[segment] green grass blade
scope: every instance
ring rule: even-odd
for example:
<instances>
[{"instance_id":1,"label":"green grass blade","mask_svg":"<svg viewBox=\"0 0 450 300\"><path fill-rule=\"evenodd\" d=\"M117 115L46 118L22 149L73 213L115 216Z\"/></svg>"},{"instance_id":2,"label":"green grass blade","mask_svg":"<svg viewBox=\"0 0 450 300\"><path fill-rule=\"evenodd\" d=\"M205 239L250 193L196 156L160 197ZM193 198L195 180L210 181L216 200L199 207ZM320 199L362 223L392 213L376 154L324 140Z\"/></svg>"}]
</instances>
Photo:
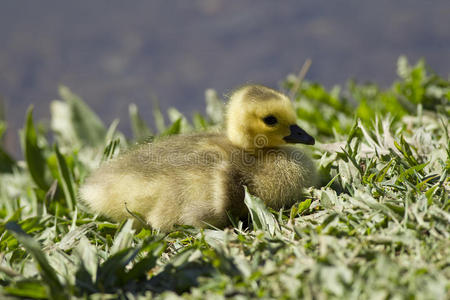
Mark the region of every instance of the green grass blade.
<instances>
[{"instance_id":1,"label":"green grass blade","mask_svg":"<svg viewBox=\"0 0 450 300\"><path fill-rule=\"evenodd\" d=\"M106 261L100 266L97 272L97 276L95 284L102 289L111 290L118 287L121 282L121 278L125 275L125 268L138 254L140 249L126 248L108 257Z\"/></svg>"},{"instance_id":2,"label":"green grass blade","mask_svg":"<svg viewBox=\"0 0 450 300\"><path fill-rule=\"evenodd\" d=\"M153 109L153 116L156 128L160 134L163 133L166 129L166 127L164 117L161 111L157 102L155 101Z\"/></svg>"},{"instance_id":3,"label":"green grass blade","mask_svg":"<svg viewBox=\"0 0 450 300\"><path fill-rule=\"evenodd\" d=\"M208 128L208 123L202 115L198 113L195 113L193 116L193 124L195 129L198 130L204 130Z\"/></svg>"},{"instance_id":4,"label":"green grass blade","mask_svg":"<svg viewBox=\"0 0 450 300\"><path fill-rule=\"evenodd\" d=\"M102 162L111 159L119 152L120 140L121 139L117 138L115 139L110 141L106 146L103 152L102 161Z\"/></svg>"},{"instance_id":5,"label":"green grass blade","mask_svg":"<svg viewBox=\"0 0 450 300\"><path fill-rule=\"evenodd\" d=\"M16 163L14 159L0 146L0 173L11 173L13 169L16 165Z\"/></svg>"},{"instance_id":6,"label":"green grass blade","mask_svg":"<svg viewBox=\"0 0 450 300\"><path fill-rule=\"evenodd\" d=\"M76 205L75 187L75 183L72 174L71 170L69 168L63 155L61 153L56 143L54 146L54 151L56 155L59 177L59 182L63 189L64 194L67 206L70 211L73 211Z\"/></svg>"},{"instance_id":7,"label":"green grass blade","mask_svg":"<svg viewBox=\"0 0 450 300\"><path fill-rule=\"evenodd\" d=\"M131 126L133 134L135 140L140 141L144 140L150 136L152 136L152 133L150 129L141 117L140 117L137 106L134 104L130 104L129 107L129 116L131 124Z\"/></svg>"},{"instance_id":8,"label":"green grass blade","mask_svg":"<svg viewBox=\"0 0 450 300\"><path fill-rule=\"evenodd\" d=\"M81 99L81 98L74 94L65 86L61 86L59 90L61 98L69 104L71 112L72 123L78 138L82 144L93 146L98 146L103 144L106 134L106 129L103 123L100 119Z\"/></svg>"},{"instance_id":9,"label":"green grass blade","mask_svg":"<svg viewBox=\"0 0 450 300\"><path fill-rule=\"evenodd\" d=\"M168 136L172 135L179 134L181 130L182 118L179 118L165 131L160 135L163 136Z\"/></svg>"},{"instance_id":10,"label":"green grass blade","mask_svg":"<svg viewBox=\"0 0 450 300\"><path fill-rule=\"evenodd\" d=\"M40 280L35 280L25 279L27 280L22 280L14 283L12 286L6 287L4 289L8 294L14 296L29 299L29 298L34 299L44 299L48 298L47 290Z\"/></svg>"},{"instance_id":11,"label":"green grass blade","mask_svg":"<svg viewBox=\"0 0 450 300\"><path fill-rule=\"evenodd\" d=\"M27 112L26 122L24 130L24 139L23 143L24 147L24 154L30 174L33 180L37 186L43 190L47 190L50 185L46 179L47 174L46 173L46 161L44 157L43 150L39 147L38 142L38 138L36 130L33 123L33 118L32 114L33 110L33 106L30 106Z\"/></svg>"},{"instance_id":12,"label":"green grass blade","mask_svg":"<svg viewBox=\"0 0 450 300\"><path fill-rule=\"evenodd\" d=\"M268 232L272 236L274 236L276 232L280 229L279 225L275 217L268 209L263 201L259 198L250 194L248 191L247 187L245 187L245 197L244 201L248 208L250 213L254 228Z\"/></svg>"},{"instance_id":13,"label":"green grass blade","mask_svg":"<svg viewBox=\"0 0 450 300\"><path fill-rule=\"evenodd\" d=\"M304 212L311 206L312 201L313 200L309 198L299 203L298 207L297 214L301 215Z\"/></svg>"},{"instance_id":14,"label":"green grass blade","mask_svg":"<svg viewBox=\"0 0 450 300\"><path fill-rule=\"evenodd\" d=\"M50 294L53 299L68 299L67 292L68 292L64 287L60 281L57 275L57 271L51 267L44 253L42 252L41 247L35 240L24 232L20 226L16 223L11 222L6 224L6 229L8 229L33 257L37 264L41 276L43 280L48 286Z\"/></svg>"},{"instance_id":15,"label":"green grass blade","mask_svg":"<svg viewBox=\"0 0 450 300\"><path fill-rule=\"evenodd\" d=\"M206 110L206 113L210 120L215 124L220 124L223 122L225 113L225 106L218 96L216 91L212 89L209 89L205 91Z\"/></svg>"}]
</instances>

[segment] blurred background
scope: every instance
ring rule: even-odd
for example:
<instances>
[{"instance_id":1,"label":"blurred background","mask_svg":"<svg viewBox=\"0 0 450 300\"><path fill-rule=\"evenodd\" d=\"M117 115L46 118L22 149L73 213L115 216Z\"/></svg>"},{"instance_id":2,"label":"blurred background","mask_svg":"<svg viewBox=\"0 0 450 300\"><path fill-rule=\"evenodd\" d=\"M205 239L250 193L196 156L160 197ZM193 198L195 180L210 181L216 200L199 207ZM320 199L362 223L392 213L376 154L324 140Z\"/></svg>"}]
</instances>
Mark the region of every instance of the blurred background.
<instances>
[{"instance_id":1,"label":"blurred background","mask_svg":"<svg viewBox=\"0 0 450 300\"><path fill-rule=\"evenodd\" d=\"M213 88L222 96L238 85L249 82L260 83L276 88L288 73L297 73L306 59L310 58L313 62L306 78L330 87L353 78L360 82L374 82L386 87L396 78L396 60L401 55L406 55L412 63L423 57L429 66L441 76L448 77L450 68L450 0L425 1L421 0L337 1L253 1L231 0L161 1L121 1L117 0L87 1L28 1L4 0L0 5L0 96L8 126L5 142L6 148L16 156L20 152L17 129L22 128L27 107L34 103L36 119L49 119L49 101L58 98L58 85L66 85L79 95L100 115L107 125L117 117L121 119L119 129L129 134L128 107L130 103L137 103L142 117L152 125L152 100L157 98L163 111L172 105L188 116L204 109L204 89Z\"/></svg>"}]
</instances>

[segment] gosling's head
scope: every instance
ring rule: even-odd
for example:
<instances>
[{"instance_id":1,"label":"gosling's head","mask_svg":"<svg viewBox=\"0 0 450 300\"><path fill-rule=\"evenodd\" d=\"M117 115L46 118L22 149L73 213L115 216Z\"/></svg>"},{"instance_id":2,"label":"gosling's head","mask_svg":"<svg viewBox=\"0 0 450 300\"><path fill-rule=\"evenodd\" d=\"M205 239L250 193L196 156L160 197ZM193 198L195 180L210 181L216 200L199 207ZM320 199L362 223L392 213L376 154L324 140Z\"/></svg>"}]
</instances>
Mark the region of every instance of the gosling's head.
<instances>
[{"instance_id":1,"label":"gosling's head","mask_svg":"<svg viewBox=\"0 0 450 300\"><path fill-rule=\"evenodd\" d=\"M274 147L288 143L300 143L312 145L316 142L313 138L296 124L296 114L291 102L286 96L272 89L259 85L248 85L240 88L232 93L228 104L226 126L227 132L227 136L234 145L247 149L251 149L269 147Z\"/></svg>"}]
</instances>

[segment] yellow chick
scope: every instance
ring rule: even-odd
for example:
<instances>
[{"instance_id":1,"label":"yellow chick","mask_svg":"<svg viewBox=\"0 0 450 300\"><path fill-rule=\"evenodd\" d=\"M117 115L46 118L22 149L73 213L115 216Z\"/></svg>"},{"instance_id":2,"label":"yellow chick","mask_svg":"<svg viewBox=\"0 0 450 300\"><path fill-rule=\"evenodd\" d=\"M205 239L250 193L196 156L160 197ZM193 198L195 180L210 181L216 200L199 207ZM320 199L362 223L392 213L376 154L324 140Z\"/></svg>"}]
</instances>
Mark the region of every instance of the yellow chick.
<instances>
[{"instance_id":1,"label":"yellow chick","mask_svg":"<svg viewBox=\"0 0 450 300\"><path fill-rule=\"evenodd\" d=\"M286 96L272 89L258 85L246 85L236 90L231 94L227 109L226 120L226 131L222 133L198 133L166 137L151 143L141 145L104 164L95 170L80 189L80 197L94 211L117 221L132 218L131 212L135 212L144 218L147 224L162 231L170 231L175 224L180 224L204 227L211 225L218 227L223 227L229 224L228 213L237 217L245 216L248 212L244 200L244 184L248 187L250 193L259 197L270 207L277 209L290 206L301 198L302 188L315 184L316 174L314 164L306 154L297 148L285 144L290 143L314 144L314 139L296 124L296 115L291 102Z\"/></svg>"}]
</instances>

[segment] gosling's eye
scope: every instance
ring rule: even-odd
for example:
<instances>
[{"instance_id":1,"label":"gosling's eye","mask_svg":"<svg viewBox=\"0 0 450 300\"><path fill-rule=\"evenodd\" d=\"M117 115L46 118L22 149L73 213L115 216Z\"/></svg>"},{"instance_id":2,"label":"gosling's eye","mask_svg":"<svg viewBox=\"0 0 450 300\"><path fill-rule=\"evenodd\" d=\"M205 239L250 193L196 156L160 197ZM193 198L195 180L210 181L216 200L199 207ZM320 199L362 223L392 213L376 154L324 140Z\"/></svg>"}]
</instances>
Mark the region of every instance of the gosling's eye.
<instances>
[{"instance_id":1,"label":"gosling's eye","mask_svg":"<svg viewBox=\"0 0 450 300\"><path fill-rule=\"evenodd\" d=\"M264 116L263 121L264 123L270 126L273 126L277 124L278 122L277 118L276 117L272 115L269 115L265 117Z\"/></svg>"}]
</instances>

